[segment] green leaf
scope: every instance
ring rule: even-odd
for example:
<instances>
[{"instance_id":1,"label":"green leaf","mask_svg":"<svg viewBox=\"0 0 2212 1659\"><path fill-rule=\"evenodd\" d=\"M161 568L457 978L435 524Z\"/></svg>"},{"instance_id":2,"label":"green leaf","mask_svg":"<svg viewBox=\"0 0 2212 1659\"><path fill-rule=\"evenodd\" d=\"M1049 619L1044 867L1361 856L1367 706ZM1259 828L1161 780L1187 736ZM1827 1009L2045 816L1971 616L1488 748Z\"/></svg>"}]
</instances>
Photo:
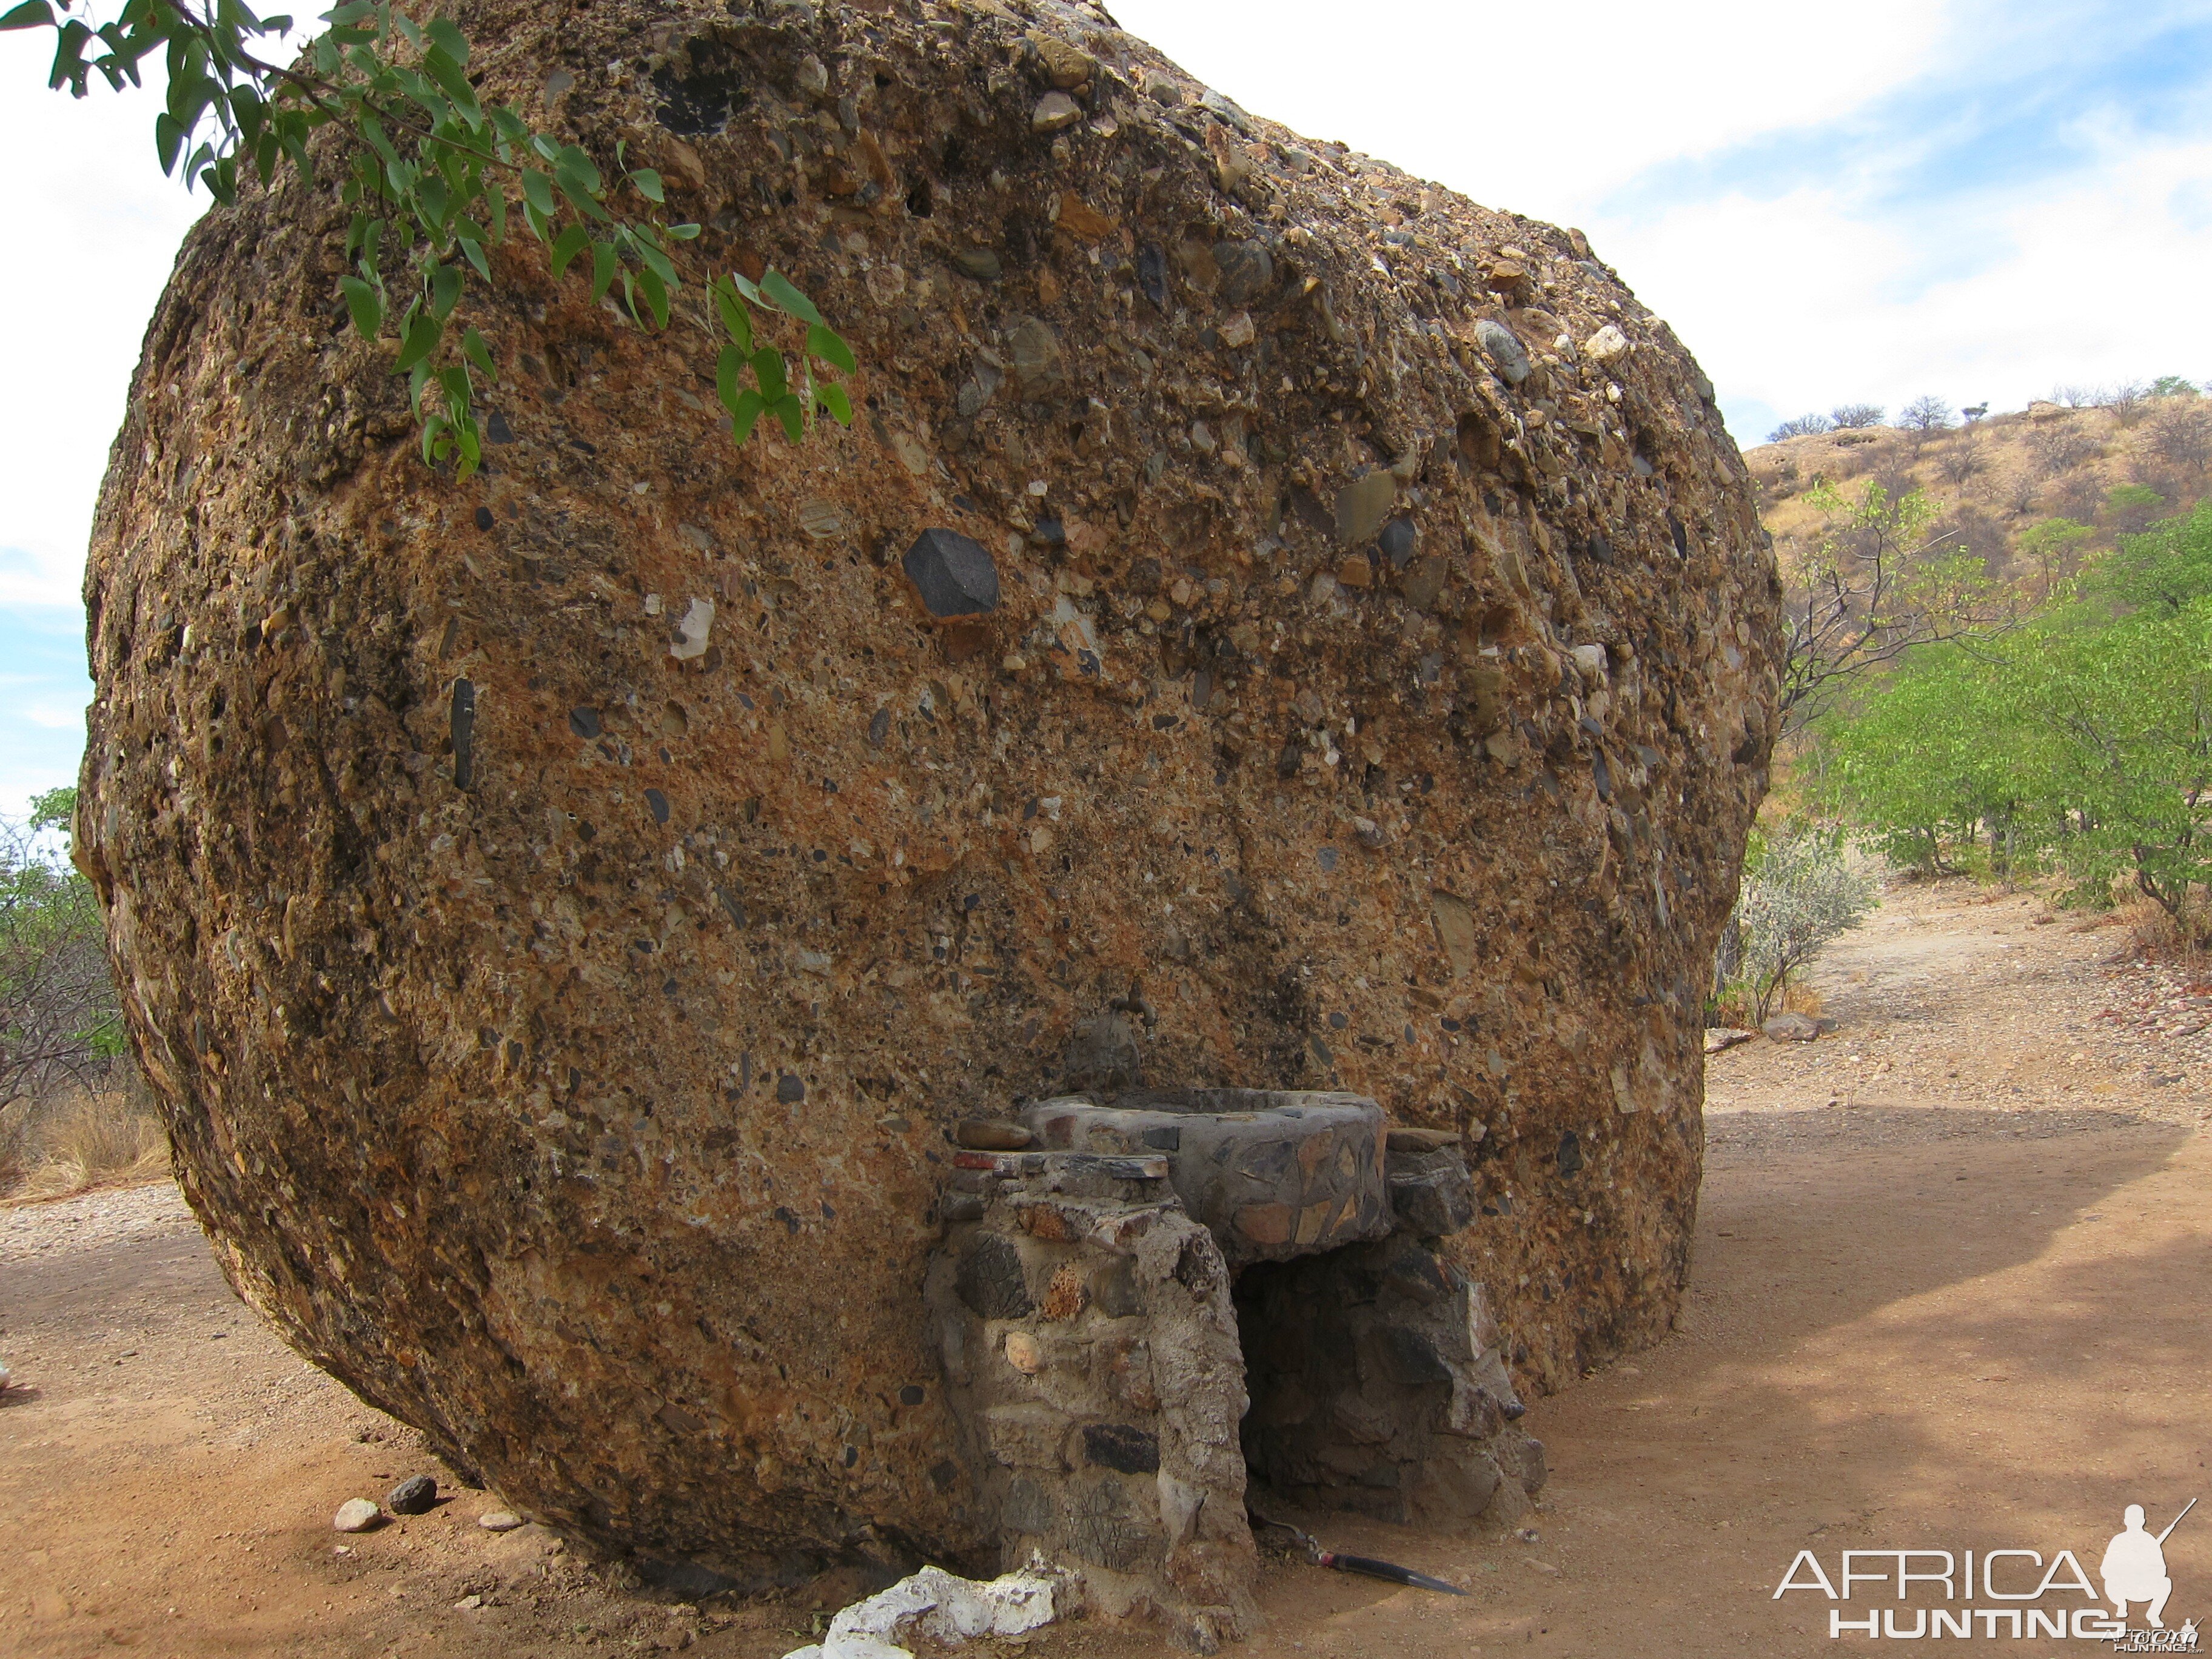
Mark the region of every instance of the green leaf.
<instances>
[{"instance_id":1,"label":"green leaf","mask_svg":"<svg viewBox=\"0 0 2212 1659\"><path fill-rule=\"evenodd\" d=\"M820 324L823 320L813 304L780 271L771 269L765 273L760 286L762 295L778 308L811 324Z\"/></svg>"},{"instance_id":2,"label":"green leaf","mask_svg":"<svg viewBox=\"0 0 2212 1659\"><path fill-rule=\"evenodd\" d=\"M526 204L550 222L558 210L552 180L545 173L534 169L525 170L522 178L522 186Z\"/></svg>"},{"instance_id":3,"label":"green leaf","mask_svg":"<svg viewBox=\"0 0 2212 1659\"><path fill-rule=\"evenodd\" d=\"M461 348L465 357L483 373L488 378L495 381L497 375L487 343L478 330L471 325L465 332Z\"/></svg>"},{"instance_id":4,"label":"green leaf","mask_svg":"<svg viewBox=\"0 0 2212 1659\"><path fill-rule=\"evenodd\" d=\"M464 275L459 266L448 263L441 263L433 266L428 273L430 289L430 307L432 314L441 321L450 315L460 295L464 283Z\"/></svg>"},{"instance_id":5,"label":"green leaf","mask_svg":"<svg viewBox=\"0 0 2212 1659\"><path fill-rule=\"evenodd\" d=\"M805 409L796 396L787 393L770 406L782 424L789 439L794 442L800 441L805 432Z\"/></svg>"},{"instance_id":6,"label":"green leaf","mask_svg":"<svg viewBox=\"0 0 2212 1659\"><path fill-rule=\"evenodd\" d=\"M164 174L174 173L179 155L188 133L173 117L165 112L156 115L155 124L158 157Z\"/></svg>"},{"instance_id":7,"label":"green leaf","mask_svg":"<svg viewBox=\"0 0 2212 1659\"><path fill-rule=\"evenodd\" d=\"M427 312L415 311L405 329L401 349L393 365L393 372L403 372L419 366L439 345L443 335L442 323Z\"/></svg>"},{"instance_id":8,"label":"green leaf","mask_svg":"<svg viewBox=\"0 0 2212 1659\"><path fill-rule=\"evenodd\" d=\"M672 289L681 285L673 264L660 249L649 241L638 238L634 240L635 250L641 262L668 288Z\"/></svg>"},{"instance_id":9,"label":"green leaf","mask_svg":"<svg viewBox=\"0 0 2212 1659\"><path fill-rule=\"evenodd\" d=\"M592 298L595 303L605 297L621 267L617 250L611 243L601 241L592 244L593 268L593 281Z\"/></svg>"},{"instance_id":10,"label":"green leaf","mask_svg":"<svg viewBox=\"0 0 2212 1659\"><path fill-rule=\"evenodd\" d=\"M817 322L809 326L805 346L809 353L845 373L855 372L856 362L847 343L826 325Z\"/></svg>"},{"instance_id":11,"label":"green leaf","mask_svg":"<svg viewBox=\"0 0 2212 1659\"><path fill-rule=\"evenodd\" d=\"M669 324L670 307L667 288L659 275L650 266L637 272L637 285L642 292L659 328L665 329Z\"/></svg>"},{"instance_id":12,"label":"green leaf","mask_svg":"<svg viewBox=\"0 0 2212 1659\"><path fill-rule=\"evenodd\" d=\"M701 234L701 228L698 224L687 222L665 228L666 234L678 240L689 240L696 239Z\"/></svg>"},{"instance_id":13,"label":"green leaf","mask_svg":"<svg viewBox=\"0 0 2212 1659\"><path fill-rule=\"evenodd\" d=\"M630 184L649 200L658 204L665 202L663 181L656 170L641 169L629 174Z\"/></svg>"},{"instance_id":14,"label":"green leaf","mask_svg":"<svg viewBox=\"0 0 2212 1659\"><path fill-rule=\"evenodd\" d=\"M740 351L749 356L753 349L753 333L749 313L729 277L718 277L711 289L717 313L726 333Z\"/></svg>"},{"instance_id":15,"label":"green leaf","mask_svg":"<svg viewBox=\"0 0 2212 1659\"><path fill-rule=\"evenodd\" d=\"M23 0L23 3L19 4L0 16L0 31L11 31L41 27L52 27L54 23L54 15L46 0Z\"/></svg>"},{"instance_id":16,"label":"green leaf","mask_svg":"<svg viewBox=\"0 0 2212 1659\"><path fill-rule=\"evenodd\" d=\"M734 415L742 392L741 378L749 359L736 345L726 343L721 349L717 362L716 377L717 397L724 407Z\"/></svg>"},{"instance_id":17,"label":"green leaf","mask_svg":"<svg viewBox=\"0 0 2212 1659\"><path fill-rule=\"evenodd\" d=\"M483 246L476 239L464 236L457 239L457 245L469 262L488 283L491 278L491 275Z\"/></svg>"},{"instance_id":18,"label":"green leaf","mask_svg":"<svg viewBox=\"0 0 2212 1659\"><path fill-rule=\"evenodd\" d=\"M833 382L820 386L816 392L817 399L841 426L851 427L854 418L854 413L848 396L843 387Z\"/></svg>"},{"instance_id":19,"label":"green leaf","mask_svg":"<svg viewBox=\"0 0 2212 1659\"><path fill-rule=\"evenodd\" d=\"M460 29L447 17L440 16L427 26L423 33L430 43L450 57L457 65L465 66L471 52L470 43Z\"/></svg>"},{"instance_id":20,"label":"green leaf","mask_svg":"<svg viewBox=\"0 0 2212 1659\"><path fill-rule=\"evenodd\" d=\"M788 385L785 360L780 351L772 347L763 347L754 354L750 361L763 396L772 404L786 395Z\"/></svg>"},{"instance_id":21,"label":"green leaf","mask_svg":"<svg viewBox=\"0 0 2212 1659\"><path fill-rule=\"evenodd\" d=\"M734 441L740 446L747 440L762 414L769 406L758 392L747 390L739 396L732 410L732 425Z\"/></svg>"},{"instance_id":22,"label":"green leaf","mask_svg":"<svg viewBox=\"0 0 2212 1659\"><path fill-rule=\"evenodd\" d=\"M562 277L572 261L591 244L589 231L581 224L571 223L561 234L551 250L550 268L556 281Z\"/></svg>"},{"instance_id":23,"label":"green leaf","mask_svg":"<svg viewBox=\"0 0 2212 1659\"><path fill-rule=\"evenodd\" d=\"M375 339L382 325L384 306L382 295L374 285L357 277L348 276L339 277L339 284L357 333L364 340Z\"/></svg>"}]
</instances>

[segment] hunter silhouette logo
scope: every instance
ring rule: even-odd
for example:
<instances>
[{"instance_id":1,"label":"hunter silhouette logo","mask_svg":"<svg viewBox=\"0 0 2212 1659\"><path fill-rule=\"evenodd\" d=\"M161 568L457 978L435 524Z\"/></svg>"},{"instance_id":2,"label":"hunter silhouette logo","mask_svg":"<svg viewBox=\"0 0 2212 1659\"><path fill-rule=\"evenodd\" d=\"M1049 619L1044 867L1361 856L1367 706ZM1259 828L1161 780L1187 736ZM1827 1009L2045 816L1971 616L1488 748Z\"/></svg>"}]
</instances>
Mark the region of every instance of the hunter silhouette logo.
<instances>
[{"instance_id":1,"label":"hunter silhouette logo","mask_svg":"<svg viewBox=\"0 0 2212 1659\"><path fill-rule=\"evenodd\" d=\"M2106 1597L2112 1603L2117 1616L2124 1623L2130 1603L2139 1601L2148 1601L2147 1623L2154 1628L2163 1628L2162 1613L2173 1588L2163 1559L2163 1543L2197 1501L2194 1498L2164 1530L2154 1537L2145 1531L2145 1511L2142 1504L2129 1504L2124 1514L2124 1530L2112 1539L2099 1569Z\"/></svg>"},{"instance_id":2,"label":"hunter silhouette logo","mask_svg":"<svg viewBox=\"0 0 2212 1659\"><path fill-rule=\"evenodd\" d=\"M2116 1652L2197 1654L2199 1630L2194 1619L2169 1628L2163 1619L2174 1588L2163 1546L2198 1501L2193 1497L2162 1530L2150 1533L2144 1505L2126 1505L2122 1531L2111 1537L2098 1566L2102 1597L2072 1549L2051 1554L2018 1547L1959 1552L1934 1548L1844 1550L1833 1577L1812 1550L1800 1550L1772 1595L1777 1601L1792 1591L1811 1591L1832 1602L1862 1604L1829 1608L1829 1637L1862 1635L1870 1638L1980 1638L2019 1640L2045 1637L2107 1642ZM2142 1607L2143 1626L2128 1624L2130 1607Z\"/></svg>"}]
</instances>

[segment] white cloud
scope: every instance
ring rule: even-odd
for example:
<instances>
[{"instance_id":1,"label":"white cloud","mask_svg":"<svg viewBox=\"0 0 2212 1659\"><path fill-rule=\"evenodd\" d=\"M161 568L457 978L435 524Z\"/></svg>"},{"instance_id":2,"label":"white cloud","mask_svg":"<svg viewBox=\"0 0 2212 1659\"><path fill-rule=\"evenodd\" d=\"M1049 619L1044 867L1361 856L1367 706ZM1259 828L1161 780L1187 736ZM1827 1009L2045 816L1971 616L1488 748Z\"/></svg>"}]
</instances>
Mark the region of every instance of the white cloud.
<instances>
[{"instance_id":1,"label":"white cloud","mask_svg":"<svg viewBox=\"0 0 2212 1659\"><path fill-rule=\"evenodd\" d=\"M161 103L155 88L115 95L100 85L83 101L45 89L52 40L44 30L0 34L0 151L13 158L4 189L10 247L0 264L0 543L29 556L0 562L0 604L76 603L97 489L124 408L143 331L185 230L206 204L159 173L151 128Z\"/></svg>"},{"instance_id":2,"label":"white cloud","mask_svg":"<svg viewBox=\"0 0 2212 1659\"><path fill-rule=\"evenodd\" d=\"M1791 415L1851 399L1897 407L1922 392L2015 408L2063 383L2091 385L2212 369L2212 320L2203 303L2203 272L2212 268L2212 225L2190 209L2190 191L2212 174L2212 143L2151 145L2113 134L2080 169L1992 200L1958 205L1941 217L1878 213L1844 192L1807 188L1769 202L1737 195L1681 205L1650 224L1613 230L1608 256L1642 277L1642 298L1667 316L1730 395ZM1963 248L1981 253L1964 274L1929 279L1927 266L1954 261Z\"/></svg>"},{"instance_id":3,"label":"white cloud","mask_svg":"<svg viewBox=\"0 0 2212 1659\"><path fill-rule=\"evenodd\" d=\"M1589 0L1540 7L1474 6L1451 0L1372 0L1354 10L1315 0L1116 1L1116 20L1239 104L1319 140L1340 140L1492 206L1570 222L1657 161L1702 155L1778 128L1810 125L1845 112L1926 70L1949 39L1950 4L1923 0L1867 0L1851 8L1847 27L1832 9L1755 0Z\"/></svg>"}]
</instances>

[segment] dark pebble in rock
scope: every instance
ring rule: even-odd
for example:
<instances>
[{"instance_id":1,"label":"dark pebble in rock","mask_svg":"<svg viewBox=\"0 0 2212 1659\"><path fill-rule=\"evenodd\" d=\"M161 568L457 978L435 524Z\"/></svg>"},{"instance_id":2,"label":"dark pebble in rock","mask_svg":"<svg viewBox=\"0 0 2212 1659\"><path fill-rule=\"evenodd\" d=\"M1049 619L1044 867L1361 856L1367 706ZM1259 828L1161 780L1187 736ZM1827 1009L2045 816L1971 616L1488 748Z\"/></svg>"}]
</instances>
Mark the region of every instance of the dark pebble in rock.
<instances>
[{"instance_id":1,"label":"dark pebble in rock","mask_svg":"<svg viewBox=\"0 0 2212 1659\"><path fill-rule=\"evenodd\" d=\"M515 441L514 434L502 411L494 410L488 413L485 423L485 434L491 443L502 445L513 444Z\"/></svg>"},{"instance_id":2,"label":"dark pebble in rock","mask_svg":"<svg viewBox=\"0 0 2212 1659\"><path fill-rule=\"evenodd\" d=\"M776 1090L776 1097L781 1103L793 1104L803 1102L805 1096L805 1085L802 1079L794 1074L785 1073L780 1076Z\"/></svg>"},{"instance_id":3,"label":"dark pebble in rock","mask_svg":"<svg viewBox=\"0 0 2212 1659\"><path fill-rule=\"evenodd\" d=\"M1411 520L1401 518L1393 520L1385 526L1381 535L1379 544L1381 550L1389 558L1394 568L1402 569L1411 558L1416 541L1415 528Z\"/></svg>"},{"instance_id":4,"label":"dark pebble in rock","mask_svg":"<svg viewBox=\"0 0 2212 1659\"><path fill-rule=\"evenodd\" d=\"M1476 322L1474 331L1479 343L1507 382L1516 386L1527 379L1531 370L1526 349L1511 330L1493 320L1486 319Z\"/></svg>"},{"instance_id":5,"label":"dark pebble in rock","mask_svg":"<svg viewBox=\"0 0 2212 1659\"><path fill-rule=\"evenodd\" d=\"M1000 579L991 556L976 542L952 530L931 529L922 532L903 557L902 567L933 617L945 617L984 614L995 609L1000 600Z\"/></svg>"},{"instance_id":6,"label":"dark pebble in rock","mask_svg":"<svg viewBox=\"0 0 2212 1659\"><path fill-rule=\"evenodd\" d=\"M477 528L481 532L489 532L495 528L495 518L488 507L479 507L474 512L474 521Z\"/></svg>"},{"instance_id":7,"label":"dark pebble in rock","mask_svg":"<svg viewBox=\"0 0 2212 1659\"><path fill-rule=\"evenodd\" d=\"M1155 307L1165 311L1168 302L1165 258L1163 250L1156 245L1147 244L1139 250L1136 264L1137 276L1139 288Z\"/></svg>"},{"instance_id":8,"label":"dark pebble in rock","mask_svg":"<svg viewBox=\"0 0 2212 1659\"><path fill-rule=\"evenodd\" d=\"M384 1507L393 1515L413 1516L428 1512L435 1503L438 1489L434 1477L426 1474L411 1477L393 1488L386 1499Z\"/></svg>"},{"instance_id":9,"label":"dark pebble in rock","mask_svg":"<svg viewBox=\"0 0 2212 1659\"><path fill-rule=\"evenodd\" d=\"M664 793L657 789L648 788L644 793L645 801L657 823L665 825L669 822L671 812L670 805Z\"/></svg>"},{"instance_id":10,"label":"dark pebble in rock","mask_svg":"<svg viewBox=\"0 0 2212 1659\"><path fill-rule=\"evenodd\" d=\"M1216 244L1212 253L1219 272L1217 295L1223 304L1233 307L1245 306L1267 291L1274 283L1274 263L1267 246L1255 240L1225 240Z\"/></svg>"},{"instance_id":11,"label":"dark pebble in rock","mask_svg":"<svg viewBox=\"0 0 2212 1659\"><path fill-rule=\"evenodd\" d=\"M872 747L881 748L887 738L891 722L891 715L888 708L878 710L872 719L867 730L867 740Z\"/></svg>"},{"instance_id":12,"label":"dark pebble in rock","mask_svg":"<svg viewBox=\"0 0 2212 1659\"><path fill-rule=\"evenodd\" d=\"M571 710L568 719L572 731L575 735L587 739L599 738L602 728L599 716L596 708L580 707Z\"/></svg>"}]
</instances>

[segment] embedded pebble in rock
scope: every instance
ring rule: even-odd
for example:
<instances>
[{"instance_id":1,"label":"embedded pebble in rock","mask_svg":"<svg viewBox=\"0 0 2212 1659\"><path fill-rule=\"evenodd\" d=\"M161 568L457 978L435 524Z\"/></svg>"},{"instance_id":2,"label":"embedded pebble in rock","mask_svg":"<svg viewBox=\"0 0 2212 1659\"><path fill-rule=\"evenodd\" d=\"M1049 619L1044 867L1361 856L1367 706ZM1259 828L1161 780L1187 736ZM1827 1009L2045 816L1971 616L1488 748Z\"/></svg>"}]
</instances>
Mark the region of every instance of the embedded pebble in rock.
<instances>
[{"instance_id":1,"label":"embedded pebble in rock","mask_svg":"<svg viewBox=\"0 0 2212 1659\"><path fill-rule=\"evenodd\" d=\"M438 1489L434 1476L417 1475L410 1478L393 1488L385 1501L385 1508L396 1516L414 1516L429 1512L436 1502Z\"/></svg>"},{"instance_id":2,"label":"embedded pebble in rock","mask_svg":"<svg viewBox=\"0 0 2212 1659\"><path fill-rule=\"evenodd\" d=\"M1038 132L1053 132L1070 125L1082 118L1082 106L1064 92L1055 91L1048 94L1038 101L1032 113L1031 125Z\"/></svg>"},{"instance_id":3,"label":"embedded pebble in rock","mask_svg":"<svg viewBox=\"0 0 2212 1659\"><path fill-rule=\"evenodd\" d=\"M939 618L980 615L996 609L1000 595L999 575L990 555L973 539L947 529L926 529L904 555L902 567L931 617Z\"/></svg>"},{"instance_id":4,"label":"embedded pebble in rock","mask_svg":"<svg viewBox=\"0 0 2212 1659\"><path fill-rule=\"evenodd\" d=\"M367 1530L378 1521L381 1512L378 1504L366 1498L355 1498L347 1501L336 1511L332 1523L334 1529L343 1533L353 1534Z\"/></svg>"},{"instance_id":5,"label":"embedded pebble in rock","mask_svg":"<svg viewBox=\"0 0 2212 1659\"><path fill-rule=\"evenodd\" d=\"M1461 1133L1480 1212L1435 1254L1482 1291L1521 1383L1547 1388L1666 1332L1677 1309L1700 1174L1703 992L1772 744L1778 597L1746 473L1683 344L1573 238L1244 113L1084 6L800 5L510 0L470 10L482 95L536 111L557 139L663 175L690 307L710 271L783 270L854 347L854 423L731 445L701 331L624 327L520 240L464 303L497 357L498 439L469 481L425 466L392 350L331 331L349 213L330 183L246 189L193 226L151 329L100 501L86 578L94 691L74 846L101 896L131 1040L171 1128L180 1183L235 1285L303 1353L425 1435L436 1456L587 1547L762 1584L844 1560L859 1538L975 1571L997 1565L991 1466L944 1406L920 1295L947 1221L988 1196L948 1129L1077 1090L1229 1086L1357 1094L1396 1124ZM1029 1282L1017 1260L963 1267L975 1321L1092 1319L1113 1286ZM1254 1248L1302 1224L1254 1201ZM1006 1353L981 1340L968 1363L1021 1383Z\"/></svg>"},{"instance_id":6,"label":"embedded pebble in rock","mask_svg":"<svg viewBox=\"0 0 2212 1659\"><path fill-rule=\"evenodd\" d=\"M1518 337L1505 324L1486 318L1474 325L1474 340L1497 367L1498 371L1510 384L1518 386L1528 380L1532 371L1526 349Z\"/></svg>"}]
</instances>

